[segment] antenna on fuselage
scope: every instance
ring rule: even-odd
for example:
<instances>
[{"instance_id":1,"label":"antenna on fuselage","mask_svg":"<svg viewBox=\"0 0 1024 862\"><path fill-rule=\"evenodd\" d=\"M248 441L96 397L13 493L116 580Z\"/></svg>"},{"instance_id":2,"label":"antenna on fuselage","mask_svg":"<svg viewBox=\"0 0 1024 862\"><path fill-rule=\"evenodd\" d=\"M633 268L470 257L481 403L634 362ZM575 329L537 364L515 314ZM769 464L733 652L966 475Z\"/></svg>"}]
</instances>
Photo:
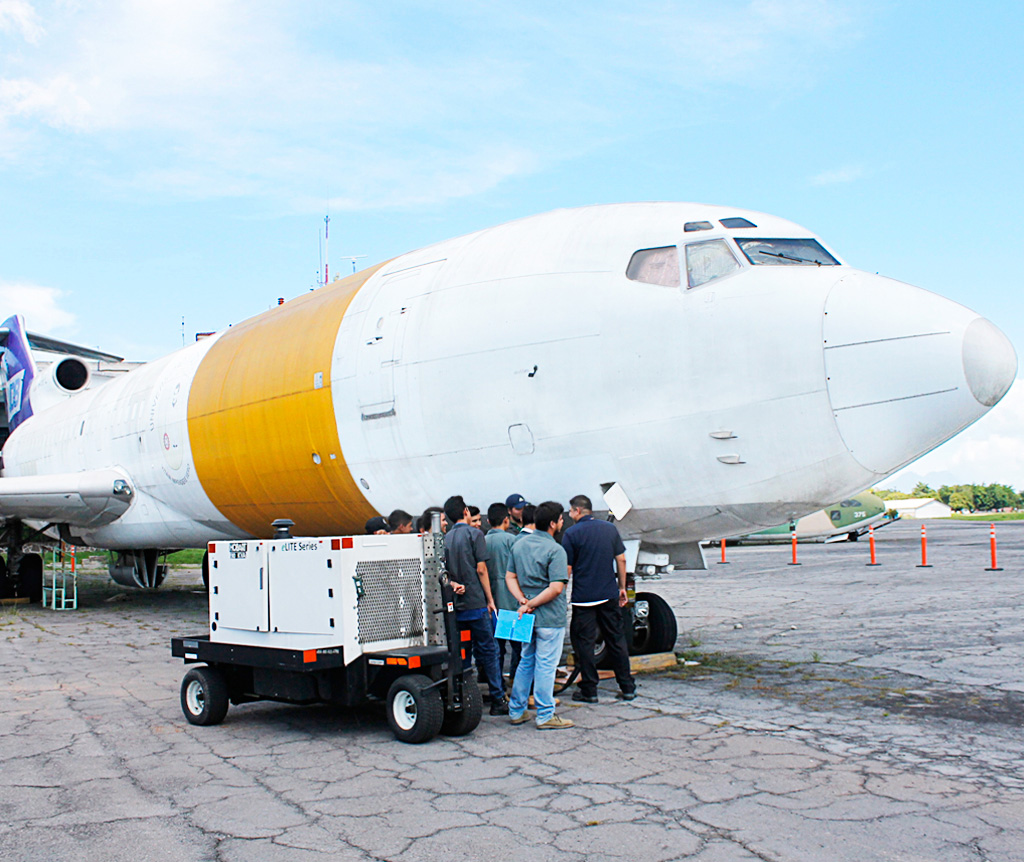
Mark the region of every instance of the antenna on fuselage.
<instances>
[{"instance_id":1,"label":"antenna on fuselage","mask_svg":"<svg viewBox=\"0 0 1024 862\"><path fill-rule=\"evenodd\" d=\"M343 255L342 258L343 259L351 261L352 265L352 272L355 273L356 271L356 260L366 258L368 255Z\"/></svg>"},{"instance_id":2,"label":"antenna on fuselage","mask_svg":"<svg viewBox=\"0 0 1024 862\"><path fill-rule=\"evenodd\" d=\"M324 279L323 284L325 285L329 283L329 220L330 222L329 213L324 218L325 226L324 234L325 242L324 265L323 271L324 273Z\"/></svg>"}]
</instances>

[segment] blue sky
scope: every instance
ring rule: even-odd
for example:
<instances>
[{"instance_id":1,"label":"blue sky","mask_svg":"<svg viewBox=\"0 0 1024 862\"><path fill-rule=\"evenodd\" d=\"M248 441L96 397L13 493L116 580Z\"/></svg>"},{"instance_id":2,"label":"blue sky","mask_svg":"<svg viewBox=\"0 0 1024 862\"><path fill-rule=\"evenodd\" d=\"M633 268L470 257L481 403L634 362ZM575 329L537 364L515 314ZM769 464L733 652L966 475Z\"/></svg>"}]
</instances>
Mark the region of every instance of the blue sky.
<instances>
[{"instance_id":1,"label":"blue sky","mask_svg":"<svg viewBox=\"0 0 1024 862\"><path fill-rule=\"evenodd\" d=\"M1024 2L741 0L618 3L238 2L231 0L115 2L0 0L0 304L25 314L29 328L145 360L181 346L182 334L223 328L310 288L316 281L323 214L330 211L332 271L351 271L340 254L365 254L361 267L467 231L559 207L632 200L692 200L764 210L814 229L855 266L923 286L970 306L1003 328L1020 351L1024 341L1017 216L1023 192ZM1005 481L1024 488L1024 396L1015 388L990 415L911 469L949 481Z\"/></svg>"}]
</instances>

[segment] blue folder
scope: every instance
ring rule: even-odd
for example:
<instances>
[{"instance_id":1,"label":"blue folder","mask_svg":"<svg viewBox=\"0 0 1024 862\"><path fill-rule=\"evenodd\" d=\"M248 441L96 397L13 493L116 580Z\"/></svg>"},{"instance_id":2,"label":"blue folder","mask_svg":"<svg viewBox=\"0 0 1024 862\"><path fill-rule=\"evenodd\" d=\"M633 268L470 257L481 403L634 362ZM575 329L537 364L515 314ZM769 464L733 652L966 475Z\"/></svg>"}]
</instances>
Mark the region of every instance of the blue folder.
<instances>
[{"instance_id":1,"label":"blue folder","mask_svg":"<svg viewBox=\"0 0 1024 862\"><path fill-rule=\"evenodd\" d=\"M498 616L494 636L499 639L512 640L527 643L531 642L534 625L534 614L525 613L519 618L518 612L503 609L498 611Z\"/></svg>"}]
</instances>

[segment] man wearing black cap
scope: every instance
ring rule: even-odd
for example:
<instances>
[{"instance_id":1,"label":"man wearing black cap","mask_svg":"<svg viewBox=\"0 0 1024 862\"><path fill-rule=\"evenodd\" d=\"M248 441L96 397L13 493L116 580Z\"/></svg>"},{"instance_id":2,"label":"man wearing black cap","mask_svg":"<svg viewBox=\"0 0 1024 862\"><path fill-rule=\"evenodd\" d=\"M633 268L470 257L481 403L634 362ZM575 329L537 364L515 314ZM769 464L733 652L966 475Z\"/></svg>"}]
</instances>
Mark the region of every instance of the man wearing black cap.
<instances>
[{"instance_id":1,"label":"man wearing black cap","mask_svg":"<svg viewBox=\"0 0 1024 862\"><path fill-rule=\"evenodd\" d=\"M367 521L365 525L365 532L367 535L380 534L388 534L390 531L387 519L381 516L374 516Z\"/></svg>"},{"instance_id":2,"label":"man wearing black cap","mask_svg":"<svg viewBox=\"0 0 1024 862\"><path fill-rule=\"evenodd\" d=\"M528 503L521 494L511 494L506 499L505 504L508 510L510 522L508 531L511 535L516 536L522 531L523 525L522 514L523 516L523 509Z\"/></svg>"}]
</instances>

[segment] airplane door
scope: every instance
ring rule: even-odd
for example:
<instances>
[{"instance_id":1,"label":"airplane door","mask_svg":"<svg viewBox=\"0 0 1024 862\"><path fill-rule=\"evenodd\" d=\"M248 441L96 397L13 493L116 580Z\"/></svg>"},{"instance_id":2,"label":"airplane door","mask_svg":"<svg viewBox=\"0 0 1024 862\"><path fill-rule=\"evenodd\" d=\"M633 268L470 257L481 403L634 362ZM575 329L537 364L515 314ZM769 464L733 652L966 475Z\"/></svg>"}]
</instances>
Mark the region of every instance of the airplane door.
<instances>
[{"instance_id":1,"label":"airplane door","mask_svg":"<svg viewBox=\"0 0 1024 862\"><path fill-rule=\"evenodd\" d=\"M415 293L419 282L423 279L421 267L395 275L384 282L378 294L378 299L368 311L364 320L359 347L360 356L357 368L357 394L362 421L384 419L396 415L395 392L395 367L401 360L406 326L410 313L410 300L401 299Z\"/></svg>"},{"instance_id":2,"label":"airplane door","mask_svg":"<svg viewBox=\"0 0 1024 862\"><path fill-rule=\"evenodd\" d=\"M360 354L357 378L357 395L363 420L379 419L395 415L394 382L394 336L395 314L389 310L369 313L364 323L359 349Z\"/></svg>"}]
</instances>

